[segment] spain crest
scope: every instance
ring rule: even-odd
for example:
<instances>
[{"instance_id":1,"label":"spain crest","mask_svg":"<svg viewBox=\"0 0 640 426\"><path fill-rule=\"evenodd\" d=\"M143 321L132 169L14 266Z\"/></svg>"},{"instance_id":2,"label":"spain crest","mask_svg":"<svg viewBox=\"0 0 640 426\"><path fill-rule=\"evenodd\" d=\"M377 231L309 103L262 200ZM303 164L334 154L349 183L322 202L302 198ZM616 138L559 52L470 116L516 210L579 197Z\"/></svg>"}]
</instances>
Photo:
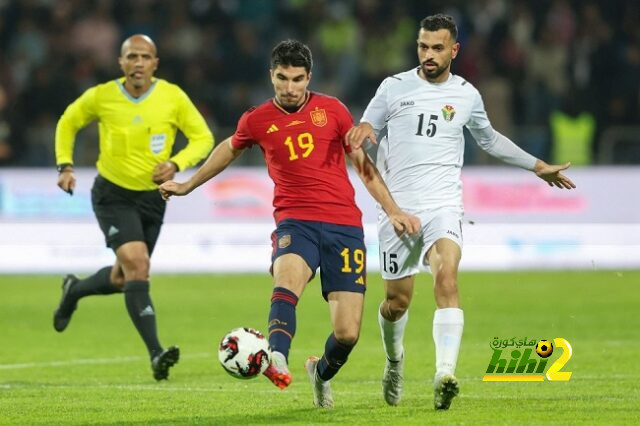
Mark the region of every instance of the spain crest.
<instances>
[{"instance_id":1,"label":"spain crest","mask_svg":"<svg viewBox=\"0 0 640 426\"><path fill-rule=\"evenodd\" d=\"M283 235L278 241L278 247L282 249L286 248L287 247L291 244L291 235Z\"/></svg>"},{"instance_id":2,"label":"spain crest","mask_svg":"<svg viewBox=\"0 0 640 426\"><path fill-rule=\"evenodd\" d=\"M442 109L443 119L444 117L445 121L450 122L453 118L455 114L455 110L453 106L449 105L445 105Z\"/></svg>"},{"instance_id":3,"label":"spain crest","mask_svg":"<svg viewBox=\"0 0 640 426\"><path fill-rule=\"evenodd\" d=\"M327 119L326 111L323 109L316 108L310 112L311 119L313 124L319 127L322 127L326 125L328 120Z\"/></svg>"}]
</instances>

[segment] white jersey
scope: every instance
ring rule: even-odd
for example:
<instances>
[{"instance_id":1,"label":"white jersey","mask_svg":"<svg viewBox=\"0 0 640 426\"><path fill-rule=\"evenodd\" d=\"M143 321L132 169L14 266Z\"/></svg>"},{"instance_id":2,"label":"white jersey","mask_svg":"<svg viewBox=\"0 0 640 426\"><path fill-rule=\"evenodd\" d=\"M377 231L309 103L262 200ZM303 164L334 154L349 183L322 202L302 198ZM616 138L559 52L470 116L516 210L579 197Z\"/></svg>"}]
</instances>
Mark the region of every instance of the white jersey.
<instances>
[{"instance_id":1,"label":"white jersey","mask_svg":"<svg viewBox=\"0 0 640 426\"><path fill-rule=\"evenodd\" d=\"M490 126L481 96L477 89L461 77L451 74L446 82L440 83L431 83L419 77L417 68L384 79L364 113L361 122L369 122L378 134L386 125L387 137L380 141L377 158L377 166L398 205L403 209L412 210L451 209L462 213L462 186L460 175L463 163L464 145L463 126L473 129L483 129Z\"/></svg>"}]
</instances>

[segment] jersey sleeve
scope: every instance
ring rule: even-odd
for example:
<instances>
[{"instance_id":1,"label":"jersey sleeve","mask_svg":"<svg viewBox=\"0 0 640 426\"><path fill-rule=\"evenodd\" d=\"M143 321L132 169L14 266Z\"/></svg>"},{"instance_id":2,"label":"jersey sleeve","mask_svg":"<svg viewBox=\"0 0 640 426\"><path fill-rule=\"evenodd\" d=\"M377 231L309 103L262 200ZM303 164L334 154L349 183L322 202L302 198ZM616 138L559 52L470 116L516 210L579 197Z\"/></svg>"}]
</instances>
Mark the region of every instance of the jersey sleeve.
<instances>
[{"instance_id":1,"label":"jersey sleeve","mask_svg":"<svg viewBox=\"0 0 640 426\"><path fill-rule=\"evenodd\" d=\"M338 129L341 141L346 153L350 153L352 151L351 147L347 141L345 136L348 131L353 127L353 117L349 110L343 103L336 99L336 108L338 123Z\"/></svg>"},{"instance_id":2,"label":"jersey sleeve","mask_svg":"<svg viewBox=\"0 0 640 426\"><path fill-rule=\"evenodd\" d=\"M369 103L360 121L361 122L366 122L370 124L376 132L378 132L385 127L388 114L388 89L390 82L390 78L386 78L379 86L374 96Z\"/></svg>"},{"instance_id":3,"label":"jersey sleeve","mask_svg":"<svg viewBox=\"0 0 640 426\"><path fill-rule=\"evenodd\" d=\"M73 164L73 151L75 143L75 137L78 131L97 118L96 103L97 87L92 87L83 93L81 96L68 106L58 121L55 134L55 148L56 164L63 164L68 163Z\"/></svg>"},{"instance_id":4,"label":"jersey sleeve","mask_svg":"<svg viewBox=\"0 0 640 426\"><path fill-rule=\"evenodd\" d=\"M491 124L487 115L482 98L479 92L476 90L469 120L466 124L467 128L475 130L483 129L489 127Z\"/></svg>"},{"instance_id":5,"label":"jersey sleeve","mask_svg":"<svg viewBox=\"0 0 640 426\"><path fill-rule=\"evenodd\" d=\"M242 149L249 148L256 142L252 135L250 127L248 122L248 118L252 110L251 110L244 113L239 120L236 130L232 137L231 142L232 147L236 149Z\"/></svg>"},{"instance_id":6,"label":"jersey sleeve","mask_svg":"<svg viewBox=\"0 0 640 426\"><path fill-rule=\"evenodd\" d=\"M189 98L182 90L178 89L176 96L178 105L177 127L184 133L188 141L188 145L170 159L173 162L178 166L179 170L183 170L196 164L208 155L212 148L214 143L214 137L203 117Z\"/></svg>"}]
</instances>

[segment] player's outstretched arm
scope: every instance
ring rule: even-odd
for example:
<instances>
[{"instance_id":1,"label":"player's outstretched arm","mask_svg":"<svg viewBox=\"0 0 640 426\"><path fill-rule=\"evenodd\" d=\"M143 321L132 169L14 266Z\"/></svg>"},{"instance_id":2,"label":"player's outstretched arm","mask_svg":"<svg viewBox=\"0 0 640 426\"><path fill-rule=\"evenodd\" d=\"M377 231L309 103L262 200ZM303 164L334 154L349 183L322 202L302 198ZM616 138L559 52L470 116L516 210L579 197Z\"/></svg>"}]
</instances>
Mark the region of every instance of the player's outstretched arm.
<instances>
[{"instance_id":1,"label":"player's outstretched arm","mask_svg":"<svg viewBox=\"0 0 640 426\"><path fill-rule=\"evenodd\" d=\"M348 155L360 178L369 192L380 205L388 216L396 231L400 234L406 232L412 234L416 234L421 228L420 218L406 213L396 204L391 195L391 194L375 166L364 150L357 149L348 154Z\"/></svg>"},{"instance_id":2,"label":"player's outstretched arm","mask_svg":"<svg viewBox=\"0 0 640 426\"><path fill-rule=\"evenodd\" d=\"M547 182L551 186L555 186L559 188L571 189L576 188L576 185L567 177L562 174L561 171L568 169L572 163L568 162L562 165L550 165L541 160L537 160L534 167L534 171L536 175Z\"/></svg>"},{"instance_id":3,"label":"player's outstretched arm","mask_svg":"<svg viewBox=\"0 0 640 426\"><path fill-rule=\"evenodd\" d=\"M243 150L235 149L231 143L231 136L216 147L205 162L194 174L188 181L181 183L170 181L165 182L158 187L163 199L168 200L171 195L181 196L186 195L202 184L215 176L221 172L242 153Z\"/></svg>"},{"instance_id":4,"label":"player's outstretched arm","mask_svg":"<svg viewBox=\"0 0 640 426\"><path fill-rule=\"evenodd\" d=\"M358 149L363 146L365 140L367 139L371 140L372 143L377 144L377 141L374 129L368 122L363 122L358 125L353 127L348 131L346 135L346 139L349 144L354 151Z\"/></svg>"},{"instance_id":5,"label":"player's outstretched arm","mask_svg":"<svg viewBox=\"0 0 640 426\"><path fill-rule=\"evenodd\" d=\"M539 177L544 180L551 186L556 186L559 188L571 189L576 187L574 183L560 172L570 167L571 163L568 162L562 165L550 165L543 161L536 158L523 150L508 138L496 131L490 126L480 129L469 128L472 135L480 147L491 155L509 164L533 171Z\"/></svg>"}]
</instances>

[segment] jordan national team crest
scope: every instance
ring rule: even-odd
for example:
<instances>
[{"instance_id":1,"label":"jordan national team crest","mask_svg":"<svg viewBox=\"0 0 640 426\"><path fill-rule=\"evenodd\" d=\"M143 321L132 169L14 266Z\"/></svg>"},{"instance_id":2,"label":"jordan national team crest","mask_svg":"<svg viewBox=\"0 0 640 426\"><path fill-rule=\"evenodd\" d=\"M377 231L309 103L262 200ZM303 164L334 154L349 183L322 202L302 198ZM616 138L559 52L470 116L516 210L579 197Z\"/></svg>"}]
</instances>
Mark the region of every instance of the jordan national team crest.
<instances>
[{"instance_id":1,"label":"jordan national team crest","mask_svg":"<svg viewBox=\"0 0 640 426\"><path fill-rule=\"evenodd\" d=\"M449 105L445 105L442 109L443 119L444 117L445 121L450 122L453 118L455 114L455 110L453 106Z\"/></svg>"},{"instance_id":2,"label":"jordan national team crest","mask_svg":"<svg viewBox=\"0 0 640 426\"><path fill-rule=\"evenodd\" d=\"M322 127L326 125L328 120L327 119L326 111L324 109L320 109L316 107L313 111L310 112L311 119L313 124L319 127Z\"/></svg>"},{"instance_id":3,"label":"jordan national team crest","mask_svg":"<svg viewBox=\"0 0 640 426\"><path fill-rule=\"evenodd\" d=\"M280 237L278 241L278 247L282 249L288 247L291 243L291 235L285 235L281 237Z\"/></svg>"}]
</instances>

